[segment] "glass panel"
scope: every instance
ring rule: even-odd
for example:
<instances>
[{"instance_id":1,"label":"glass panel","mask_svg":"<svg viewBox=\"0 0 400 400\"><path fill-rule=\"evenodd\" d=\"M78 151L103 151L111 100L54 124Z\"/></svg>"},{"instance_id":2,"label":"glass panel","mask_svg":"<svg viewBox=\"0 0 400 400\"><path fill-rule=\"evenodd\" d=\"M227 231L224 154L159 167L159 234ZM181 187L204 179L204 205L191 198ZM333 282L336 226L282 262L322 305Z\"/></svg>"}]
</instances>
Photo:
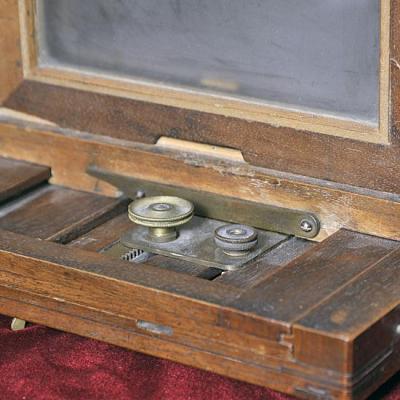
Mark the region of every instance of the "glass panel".
<instances>
[{"instance_id":1,"label":"glass panel","mask_svg":"<svg viewBox=\"0 0 400 400\"><path fill-rule=\"evenodd\" d=\"M298 110L315 111L320 114L331 115L376 123L378 119L380 2L376 0L132 0L38 0L39 65L78 68L97 73L115 75L175 86L200 89L231 96L245 98Z\"/></svg>"}]
</instances>

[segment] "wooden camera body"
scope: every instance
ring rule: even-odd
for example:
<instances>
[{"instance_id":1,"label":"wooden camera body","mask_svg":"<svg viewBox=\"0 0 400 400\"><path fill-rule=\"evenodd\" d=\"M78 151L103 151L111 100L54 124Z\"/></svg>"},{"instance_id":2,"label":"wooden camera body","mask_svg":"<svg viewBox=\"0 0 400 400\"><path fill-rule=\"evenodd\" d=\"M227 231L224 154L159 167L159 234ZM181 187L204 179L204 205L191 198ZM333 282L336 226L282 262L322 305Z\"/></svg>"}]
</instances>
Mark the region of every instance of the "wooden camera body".
<instances>
[{"instance_id":1,"label":"wooden camera body","mask_svg":"<svg viewBox=\"0 0 400 400\"><path fill-rule=\"evenodd\" d=\"M305 398L330 399L364 399L400 368L400 0L284 1L179 1L174 3L152 0L111 2L104 0L0 0L0 313L122 346ZM194 207L175 225L146 226L129 204L154 196L171 196L189 201ZM217 236L219 226L232 225L252 228L259 236L243 243Z\"/></svg>"}]
</instances>

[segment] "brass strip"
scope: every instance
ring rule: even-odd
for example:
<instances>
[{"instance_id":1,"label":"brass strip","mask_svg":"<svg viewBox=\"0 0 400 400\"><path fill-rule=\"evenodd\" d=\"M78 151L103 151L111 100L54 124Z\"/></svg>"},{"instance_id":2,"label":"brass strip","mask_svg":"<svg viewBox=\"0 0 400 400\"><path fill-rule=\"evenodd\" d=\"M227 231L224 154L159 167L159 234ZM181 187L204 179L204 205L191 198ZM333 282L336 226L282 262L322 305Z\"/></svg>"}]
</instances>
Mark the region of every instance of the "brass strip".
<instances>
[{"instance_id":1,"label":"brass strip","mask_svg":"<svg viewBox=\"0 0 400 400\"><path fill-rule=\"evenodd\" d=\"M261 229L309 239L315 237L319 233L320 225L318 218L313 214L306 212L278 207L215 194L197 190L138 179L134 177L116 174L95 166L88 166L87 174L107 182L116 187L130 198L135 199L140 195L153 196L164 195L181 197L192 202L195 207L195 215L228 222L244 224Z\"/></svg>"}]
</instances>

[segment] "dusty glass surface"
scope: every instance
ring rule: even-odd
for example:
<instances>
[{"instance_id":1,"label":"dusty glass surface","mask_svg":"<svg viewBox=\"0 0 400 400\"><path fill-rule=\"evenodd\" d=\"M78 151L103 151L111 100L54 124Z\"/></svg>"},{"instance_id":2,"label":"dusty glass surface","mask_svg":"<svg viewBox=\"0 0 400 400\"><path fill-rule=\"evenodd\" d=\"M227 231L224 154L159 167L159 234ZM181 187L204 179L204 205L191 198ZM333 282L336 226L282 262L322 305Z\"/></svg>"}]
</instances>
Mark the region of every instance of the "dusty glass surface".
<instances>
[{"instance_id":1,"label":"dusty glass surface","mask_svg":"<svg viewBox=\"0 0 400 400\"><path fill-rule=\"evenodd\" d=\"M75 68L103 74L110 74L178 87L199 89L300 110L313 111L323 114L376 123L378 119L379 87L379 60L380 2L375 0L116 0L38 0L39 61L41 65Z\"/></svg>"}]
</instances>

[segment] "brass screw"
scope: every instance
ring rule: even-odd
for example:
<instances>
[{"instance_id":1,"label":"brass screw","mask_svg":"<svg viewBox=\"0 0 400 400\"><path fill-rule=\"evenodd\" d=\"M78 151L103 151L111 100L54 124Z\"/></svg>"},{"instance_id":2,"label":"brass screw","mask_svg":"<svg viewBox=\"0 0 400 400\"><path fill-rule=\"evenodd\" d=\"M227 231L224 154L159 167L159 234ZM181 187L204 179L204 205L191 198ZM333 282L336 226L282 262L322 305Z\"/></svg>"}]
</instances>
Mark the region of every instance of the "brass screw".
<instances>
[{"instance_id":1,"label":"brass screw","mask_svg":"<svg viewBox=\"0 0 400 400\"><path fill-rule=\"evenodd\" d=\"M149 227L148 233L150 240L157 242L167 242L175 240L178 236L177 227L189 222L193 216L194 211L194 207L192 203L184 199L171 196L156 196L141 198L131 203L128 208L128 214L131 221L139 225Z\"/></svg>"},{"instance_id":2,"label":"brass screw","mask_svg":"<svg viewBox=\"0 0 400 400\"><path fill-rule=\"evenodd\" d=\"M310 221L306 220L302 220L300 224L300 226L301 230L307 233L311 232L314 228L312 223Z\"/></svg>"}]
</instances>

